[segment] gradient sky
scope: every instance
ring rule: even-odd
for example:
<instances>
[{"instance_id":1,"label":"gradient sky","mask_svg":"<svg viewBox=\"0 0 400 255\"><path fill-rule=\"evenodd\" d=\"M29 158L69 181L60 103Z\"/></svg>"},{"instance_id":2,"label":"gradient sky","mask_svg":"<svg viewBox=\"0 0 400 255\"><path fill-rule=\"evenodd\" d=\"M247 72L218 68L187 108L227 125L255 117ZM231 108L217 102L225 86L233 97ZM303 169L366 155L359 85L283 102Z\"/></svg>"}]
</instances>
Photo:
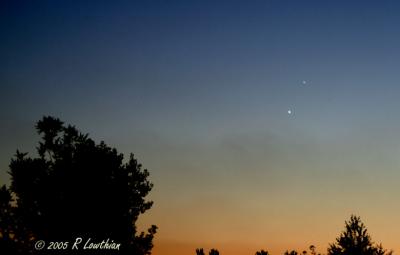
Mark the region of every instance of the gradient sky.
<instances>
[{"instance_id":1,"label":"gradient sky","mask_svg":"<svg viewBox=\"0 0 400 255\"><path fill-rule=\"evenodd\" d=\"M155 206L141 218L142 229L153 223L159 226L153 255L176 255L193 254L196 247L218 248L222 254L243 255L265 248L274 254L280 254L287 249L305 249L312 243L322 252L337 237L352 213L360 215L368 227L373 239L398 253L400 232L399 212L400 178L400 2L394 1L115 1L6 1L0 2L0 183L9 183L8 164L16 149L33 152L39 137L35 134L34 123L44 115L52 115L76 126L98 141L102 140L126 154L132 152L149 171L155 186L150 196Z\"/></svg>"}]
</instances>

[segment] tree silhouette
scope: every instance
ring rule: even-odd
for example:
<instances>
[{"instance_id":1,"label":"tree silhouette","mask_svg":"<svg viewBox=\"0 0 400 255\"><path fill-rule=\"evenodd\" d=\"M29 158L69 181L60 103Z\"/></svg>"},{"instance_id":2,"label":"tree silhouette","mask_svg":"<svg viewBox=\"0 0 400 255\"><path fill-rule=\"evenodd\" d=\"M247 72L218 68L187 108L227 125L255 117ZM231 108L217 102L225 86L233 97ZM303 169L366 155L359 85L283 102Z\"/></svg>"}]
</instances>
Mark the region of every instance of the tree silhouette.
<instances>
[{"instance_id":1,"label":"tree silhouette","mask_svg":"<svg viewBox=\"0 0 400 255\"><path fill-rule=\"evenodd\" d=\"M146 255L151 253L153 237L156 232L157 227L153 225L149 228L147 233L138 233L136 225L139 215L151 208L153 202L144 200L154 185L147 179L150 173L137 162L132 153L127 163L123 163L123 155L118 153L116 149L108 146L103 142L97 144L85 134L80 133L73 125L65 126L63 122L56 118L50 117L45 117L37 122L36 129L42 137L37 148L38 157L34 158L28 157L26 153L17 152L10 164L11 184L9 189L3 186L0 191L0 249L10 254L18 252L31 253L36 240L53 241L68 241L72 243L78 237L99 242L106 239L121 244L118 254ZM103 252L109 254L114 251L107 250Z\"/></svg>"},{"instance_id":2,"label":"tree silhouette","mask_svg":"<svg viewBox=\"0 0 400 255\"><path fill-rule=\"evenodd\" d=\"M209 251L209 255L219 255L219 251L215 249L212 249Z\"/></svg>"},{"instance_id":3,"label":"tree silhouette","mask_svg":"<svg viewBox=\"0 0 400 255\"><path fill-rule=\"evenodd\" d=\"M0 188L0 250L6 252L20 253L27 249L23 244L19 246L17 242L14 237L19 229L16 229L17 223L15 218L13 217L15 213L15 209L12 205L13 200L10 192L5 185ZM21 232L19 236L24 235Z\"/></svg>"},{"instance_id":4,"label":"tree silhouette","mask_svg":"<svg viewBox=\"0 0 400 255\"><path fill-rule=\"evenodd\" d=\"M196 249L196 255L204 255L205 254L203 248L200 248Z\"/></svg>"},{"instance_id":5,"label":"tree silhouette","mask_svg":"<svg viewBox=\"0 0 400 255\"><path fill-rule=\"evenodd\" d=\"M316 247L314 245L310 245L310 247L309 247L311 255L316 255Z\"/></svg>"},{"instance_id":6,"label":"tree silhouette","mask_svg":"<svg viewBox=\"0 0 400 255\"><path fill-rule=\"evenodd\" d=\"M313 255L318 255L316 254L321 255L321 253L317 253L316 248L316 246L312 245L309 246L310 254ZM304 255L304 250L303 253Z\"/></svg>"},{"instance_id":7,"label":"tree silhouette","mask_svg":"<svg viewBox=\"0 0 400 255\"><path fill-rule=\"evenodd\" d=\"M391 251L387 252L387 251L383 249L382 245L375 245L371 240L371 238L367 231L366 227L358 216L352 215L349 222L345 221L345 231L336 239L336 243L329 245L328 251L328 255L389 255L393 253Z\"/></svg>"},{"instance_id":8,"label":"tree silhouette","mask_svg":"<svg viewBox=\"0 0 400 255\"><path fill-rule=\"evenodd\" d=\"M257 251L255 255L269 255L268 251L262 250L261 251Z\"/></svg>"},{"instance_id":9,"label":"tree silhouette","mask_svg":"<svg viewBox=\"0 0 400 255\"><path fill-rule=\"evenodd\" d=\"M298 252L294 250L290 251L291 252L287 251L283 254L286 255L298 255Z\"/></svg>"}]
</instances>

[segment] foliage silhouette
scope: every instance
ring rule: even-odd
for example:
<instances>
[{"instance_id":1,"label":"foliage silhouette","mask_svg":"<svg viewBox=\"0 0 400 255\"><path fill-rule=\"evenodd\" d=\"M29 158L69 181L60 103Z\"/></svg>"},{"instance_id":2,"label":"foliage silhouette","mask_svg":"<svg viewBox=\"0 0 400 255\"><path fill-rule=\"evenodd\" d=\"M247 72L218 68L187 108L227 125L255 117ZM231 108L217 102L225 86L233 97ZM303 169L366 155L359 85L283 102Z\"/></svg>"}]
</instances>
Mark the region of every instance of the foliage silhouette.
<instances>
[{"instance_id":1,"label":"foliage silhouette","mask_svg":"<svg viewBox=\"0 0 400 255\"><path fill-rule=\"evenodd\" d=\"M209 251L209 255L219 255L219 251L216 249L212 249Z\"/></svg>"},{"instance_id":2,"label":"foliage silhouette","mask_svg":"<svg viewBox=\"0 0 400 255\"><path fill-rule=\"evenodd\" d=\"M310 247L309 247L311 255L316 255L317 254L316 251L316 247L314 245L310 245Z\"/></svg>"},{"instance_id":3,"label":"foliage silhouette","mask_svg":"<svg viewBox=\"0 0 400 255\"><path fill-rule=\"evenodd\" d=\"M294 250L290 251L291 252L287 251L283 254L286 255L298 255L298 252Z\"/></svg>"},{"instance_id":4,"label":"foliage silhouette","mask_svg":"<svg viewBox=\"0 0 400 255\"><path fill-rule=\"evenodd\" d=\"M296 255L301 254L306 255L309 253L305 250L304 250L300 253L295 250L290 251L289 253L288 249L284 254L285 255ZM314 245L310 245L309 247L310 253L310 255L317 255L316 248ZM321 255L319 252L318 255Z\"/></svg>"},{"instance_id":5,"label":"foliage silhouette","mask_svg":"<svg viewBox=\"0 0 400 255\"><path fill-rule=\"evenodd\" d=\"M371 240L371 238L367 231L366 227L358 216L352 215L349 221L345 221L345 231L336 239L336 243L330 244L328 250L328 255L391 255L393 252L384 250L381 244L375 245Z\"/></svg>"},{"instance_id":6,"label":"foliage silhouette","mask_svg":"<svg viewBox=\"0 0 400 255\"><path fill-rule=\"evenodd\" d=\"M0 250L9 253L22 253L27 248L25 244L18 245L14 237L18 231L18 236L25 235L19 228L15 228L17 225L16 219L14 217L15 209L12 205L13 199L10 191L9 191L4 184L0 190Z\"/></svg>"},{"instance_id":7,"label":"foliage silhouette","mask_svg":"<svg viewBox=\"0 0 400 255\"><path fill-rule=\"evenodd\" d=\"M257 251L255 255L269 255L268 251L262 250L258 251Z\"/></svg>"},{"instance_id":8,"label":"foliage silhouette","mask_svg":"<svg viewBox=\"0 0 400 255\"><path fill-rule=\"evenodd\" d=\"M204 255L205 254L203 248L200 248L196 249L196 255Z\"/></svg>"},{"instance_id":9,"label":"foliage silhouette","mask_svg":"<svg viewBox=\"0 0 400 255\"><path fill-rule=\"evenodd\" d=\"M100 242L107 239L121 244L120 250L115 252L119 254L146 255L151 253L153 237L156 232L157 227L153 225L149 228L147 233L137 231L136 224L139 216L151 208L153 202L144 200L154 185L148 179L149 173L137 162L132 153L127 163L123 163L123 155L118 153L116 149L108 146L103 142L97 144L85 134L80 133L73 125L65 126L63 122L56 118L50 117L45 117L37 122L36 129L42 137L37 148L38 157L34 158L28 157L26 153L17 152L10 164L11 186L7 189L4 185L0 191L0 250L8 252L3 254L24 253L32 253L35 240L54 241L68 241L72 244L78 236L85 240L90 237L94 241ZM104 253L111 254L112 250L105 250ZM97 250L94 254L102 254ZM87 250L82 254L89 254Z\"/></svg>"},{"instance_id":10,"label":"foliage silhouette","mask_svg":"<svg viewBox=\"0 0 400 255\"><path fill-rule=\"evenodd\" d=\"M202 248L197 248L196 251L196 255L204 255L205 253L204 254L204 249ZM216 249L212 249L209 251L209 255L219 255L219 251Z\"/></svg>"}]
</instances>

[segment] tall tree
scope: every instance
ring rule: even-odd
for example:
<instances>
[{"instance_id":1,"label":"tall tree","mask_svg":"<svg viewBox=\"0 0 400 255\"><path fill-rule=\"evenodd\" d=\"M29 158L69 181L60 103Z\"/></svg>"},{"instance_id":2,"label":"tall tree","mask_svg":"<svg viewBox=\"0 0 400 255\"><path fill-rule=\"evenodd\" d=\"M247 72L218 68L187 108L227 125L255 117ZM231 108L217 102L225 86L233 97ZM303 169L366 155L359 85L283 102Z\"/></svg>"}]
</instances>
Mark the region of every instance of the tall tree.
<instances>
[{"instance_id":1,"label":"tall tree","mask_svg":"<svg viewBox=\"0 0 400 255\"><path fill-rule=\"evenodd\" d=\"M359 216L352 215L349 221L345 221L345 229L336 240L336 242L329 245L328 251L328 255L389 255L393 253L390 250L389 252L383 249L382 245L377 245L372 242L370 237L365 226L361 220Z\"/></svg>"},{"instance_id":2,"label":"tall tree","mask_svg":"<svg viewBox=\"0 0 400 255\"><path fill-rule=\"evenodd\" d=\"M116 149L108 146L103 142L97 144L85 134L80 133L74 126L66 125L57 118L49 117L44 117L36 124L36 129L41 136L41 140L37 148L38 156L33 158L28 157L26 153L17 152L10 164L11 184L9 190L4 187L0 190L0 248L9 249L11 253L15 246L19 249L25 249L25 254L33 250L32 246L36 240L52 241L67 241L72 242L78 237L99 242L107 239L116 243L122 243L118 254L125 254L146 255L151 253L153 238L157 228L153 224L146 233L137 231L136 223L140 215L150 209L153 203L144 199L154 186L148 179L149 173L137 161L132 154L127 162L123 162L123 155L118 153ZM13 196L15 199L14 204L10 203ZM104 252L110 255L110 250Z\"/></svg>"},{"instance_id":3,"label":"tall tree","mask_svg":"<svg viewBox=\"0 0 400 255\"><path fill-rule=\"evenodd\" d=\"M264 250L259 250L261 251L257 251L255 255L269 255L269 252Z\"/></svg>"}]
</instances>

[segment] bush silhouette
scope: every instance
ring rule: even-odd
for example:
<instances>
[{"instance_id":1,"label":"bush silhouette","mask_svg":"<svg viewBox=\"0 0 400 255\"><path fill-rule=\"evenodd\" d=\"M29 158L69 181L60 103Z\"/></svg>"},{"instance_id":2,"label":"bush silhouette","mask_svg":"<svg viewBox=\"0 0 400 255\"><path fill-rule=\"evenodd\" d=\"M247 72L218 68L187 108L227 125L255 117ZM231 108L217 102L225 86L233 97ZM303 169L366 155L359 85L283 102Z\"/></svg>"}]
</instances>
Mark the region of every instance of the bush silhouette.
<instances>
[{"instance_id":1,"label":"bush silhouette","mask_svg":"<svg viewBox=\"0 0 400 255\"><path fill-rule=\"evenodd\" d=\"M283 254L286 255L298 255L298 252L294 250L290 251L291 252L287 251Z\"/></svg>"},{"instance_id":2,"label":"bush silhouette","mask_svg":"<svg viewBox=\"0 0 400 255\"><path fill-rule=\"evenodd\" d=\"M215 249L212 249L209 251L209 255L219 255L219 251Z\"/></svg>"},{"instance_id":3,"label":"bush silhouette","mask_svg":"<svg viewBox=\"0 0 400 255\"><path fill-rule=\"evenodd\" d=\"M8 252L3 254L22 253L30 253L36 240L53 241L66 241L73 242L77 237L88 238L99 242L106 239L122 244L117 254L130 254L141 255L150 254L153 245L152 243L157 227L153 225L149 228L147 233L138 233L136 225L139 215L151 208L153 202L144 200L154 185L147 179L149 175L147 170L142 168L132 154L127 162L123 163L123 155L118 153L116 149L108 146L103 142L97 144L86 135L81 133L73 126L66 126L59 119L51 117L45 117L36 124L37 132L42 136L37 149L38 157L32 158L18 151L10 164L11 186L7 189L4 185L0 191L0 250ZM113 252L106 249L105 254ZM66 254L72 254L70 250Z\"/></svg>"},{"instance_id":4,"label":"bush silhouette","mask_svg":"<svg viewBox=\"0 0 400 255\"><path fill-rule=\"evenodd\" d=\"M255 255L269 255L268 251L262 250L261 251L257 251Z\"/></svg>"},{"instance_id":5,"label":"bush silhouette","mask_svg":"<svg viewBox=\"0 0 400 255\"><path fill-rule=\"evenodd\" d=\"M205 254L203 248L200 248L196 249L196 255L204 255Z\"/></svg>"},{"instance_id":6,"label":"bush silhouette","mask_svg":"<svg viewBox=\"0 0 400 255\"><path fill-rule=\"evenodd\" d=\"M383 249L382 245L375 245L371 240L371 238L367 231L366 227L358 216L352 215L349 221L345 221L345 231L337 238L335 243L329 245L328 251L328 255L389 255L393 253L391 251L387 252L387 251Z\"/></svg>"}]
</instances>

